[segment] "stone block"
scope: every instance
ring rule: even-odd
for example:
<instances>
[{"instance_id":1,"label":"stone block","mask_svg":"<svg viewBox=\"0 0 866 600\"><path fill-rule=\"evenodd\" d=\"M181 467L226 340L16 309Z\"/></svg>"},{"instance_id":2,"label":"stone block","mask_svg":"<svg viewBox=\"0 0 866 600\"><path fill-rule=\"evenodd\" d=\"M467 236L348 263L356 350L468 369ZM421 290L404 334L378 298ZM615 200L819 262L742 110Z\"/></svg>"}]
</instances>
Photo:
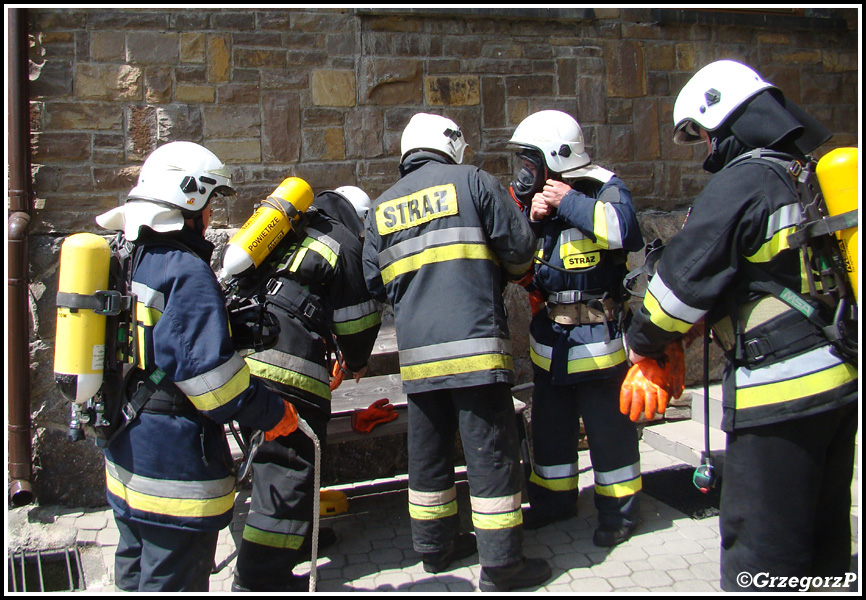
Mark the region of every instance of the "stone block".
<instances>
[{"instance_id":1,"label":"stone block","mask_svg":"<svg viewBox=\"0 0 866 600\"><path fill-rule=\"evenodd\" d=\"M203 120L201 110L198 106L186 104L173 104L157 108L157 133L160 143L181 140L201 143L203 135Z\"/></svg>"},{"instance_id":2,"label":"stone block","mask_svg":"<svg viewBox=\"0 0 866 600\"><path fill-rule=\"evenodd\" d=\"M655 160L660 158L660 141L658 104L656 100L646 99L635 99L633 117L635 146L634 151L634 159L639 160Z\"/></svg>"},{"instance_id":3,"label":"stone block","mask_svg":"<svg viewBox=\"0 0 866 600\"><path fill-rule=\"evenodd\" d=\"M235 55L234 65L238 67L257 68L265 67L272 68L284 68L288 66L287 57L285 50L237 48L234 53Z\"/></svg>"},{"instance_id":4,"label":"stone block","mask_svg":"<svg viewBox=\"0 0 866 600\"><path fill-rule=\"evenodd\" d=\"M497 128L507 126L505 108L506 110L506 97L504 83L500 77L483 77L481 80L481 93L482 113L483 123L485 128Z\"/></svg>"},{"instance_id":5,"label":"stone block","mask_svg":"<svg viewBox=\"0 0 866 600\"><path fill-rule=\"evenodd\" d=\"M356 103L356 79L354 71L346 70L314 70L312 74L311 87L313 106L353 107Z\"/></svg>"},{"instance_id":6,"label":"stone block","mask_svg":"<svg viewBox=\"0 0 866 600\"><path fill-rule=\"evenodd\" d=\"M90 156L91 136L85 133L59 132L44 132L31 135L31 150L33 163L43 163L81 161L87 160Z\"/></svg>"},{"instance_id":7,"label":"stone block","mask_svg":"<svg viewBox=\"0 0 866 600\"><path fill-rule=\"evenodd\" d=\"M296 94L287 94L283 92L267 92L262 95L262 122L261 135L262 157L265 162L294 162L298 160L300 152L300 136L298 124L300 119L300 100Z\"/></svg>"},{"instance_id":8,"label":"stone block","mask_svg":"<svg viewBox=\"0 0 866 600\"><path fill-rule=\"evenodd\" d=\"M422 101L422 76L421 61L409 59L378 59L363 57L361 61L361 77L360 86L362 103L376 105L419 105Z\"/></svg>"},{"instance_id":9,"label":"stone block","mask_svg":"<svg viewBox=\"0 0 866 600\"><path fill-rule=\"evenodd\" d=\"M424 80L424 94L426 103L432 106L476 106L480 104L480 84L478 76L472 75L461 75L459 76L427 76Z\"/></svg>"},{"instance_id":10,"label":"stone block","mask_svg":"<svg viewBox=\"0 0 866 600\"><path fill-rule=\"evenodd\" d=\"M258 106L232 105L224 106L209 106L204 108L204 123L206 136L210 138L231 138L258 137L261 130L261 116Z\"/></svg>"},{"instance_id":11,"label":"stone block","mask_svg":"<svg viewBox=\"0 0 866 600\"><path fill-rule=\"evenodd\" d=\"M93 175L94 189L101 191L109 191L113 190L126 191L130 190L135 184L141 167L135 166L119 167L93 168Z\"/></svg>"},{"instance_id":12,"label":"stone block","mask_svg":"<svg viewBox=\"0 0 866 600\"><path fill-rule=\"evenodd\" d=\"M229 39L229 35L209 35L207 39L207 81L213 83L220 83L227 82L229 78L231 63L231 52Z\"/></svg>"},{"instance_id":13,"label":"stone block","mask_svg":"<svg viewBox=\"0 0 866 600\"><path fill-rule=\"evenodd\" d=\"M206 34L202 33L181 33L180 40L180 62L185 63L205 63L207 57Z\"/></svg>"},{"instance_id":14,"label":"stone block","mask_svg":"<svg viewBox=\"0 0 866 600\"><path fill-rule=\"evenodd\" d=\"M125 60L126 52L126 41L124 32L108 31L93 31L90 37L90 58L95 61L119 62Z\"/></svg>"},{"instance_id":15,"label":"stone block","mask_svg":"<svg viewBox=\"0 0 866 600\"><path fill-rule=\"evenodd\" d=\"M646 96L646 71L644 53L644 45L640 42L619 40L615 42L609 42L605 44L606 73L606 88L608 96L619 98L630 98Z\"/></svg>"},{"instance_id":16,"label":"stone block","mask_svg":"<svg viewBox=\"0 0 866 600\"><path fill-rule=\"evenodd\" d=\"M256 163L261 162L261 145L259 139L255 139L222 140L205 142L205 146L217 155L222 160L227 164L240 163Z\"/></svg>"},{"instance_id":17,"label":"stone block","mask_svg":"<svg viewBox=\"0 0 866 600\"><path fill-rule=\"evenodd\" d=\"M177 64L179 56L179 34L171 32L131 32L127 34L126 53L126 62L136 64Z\"/></svg>"},{"instance_id":18,"label":"stone block","mask_svg":"<svg viewBox=\"0 0 866 600\"><path fill-rule=\"evenodd\" d=\"M143 72L142 68L129 65L105 65L84 63L76 66L74 74L74 87L76 97L91 100L117 101L121 102L142 100L143 94Z\"/></svg>"},{"instance_id":19,"label":"stone block","mask_svg":"<svg viewBox=\"0 0 866 600\"><path fill-rule=\"evenodd\" d=\"M132 106L128 108L127 121L127 136L126 151L128 159L132 161L139 160L143 161L156 147L158 138L157 119L157 107L139 106Z\"/></svg>"},{"instance_id":20,"label":"stone block","mask_svg":"<svg viewBox=\"0 0 866 600\"><path fill-rule=\"evenodd\" d=\"M214 87L207 85L177 85L175 92L175 98L178 102L197 103L214 103L216 94Z\"/></svg>"},{"instance_id":21,"label":"stone block","mask_svg":"<svg viewBox=\"0 0 866 600\"><path fill-rule=\"evenodd\" d=\"M45 105L43 113L44 130L49 131L88 130L116 130L122 125L123 119L122 108L117 105L101 103L52 102Z\"/></svg>"},{"instance_id":22,"label":"stone block","mask_svg":"<svg viewBox=\"0 0 866 600\"><path fill-rule=\"evenodd\" d=\"M172 81L171 72L171 68L155 67L148 67L145 72L145 102L152 104L163 104L171 101Z\"/></svg>"},{"instance_id":23,"label":"stone block","mask_svg":"<svg viewBox=\"0 0 866 600\"><path fill-rule=\"evenodd\" d=\"M345 158L345 144L342 128L318 128L303 132L302 160L306 161L329 160L341 160Z\"/></svg>"},{"instance_id":24,"label":"stone block","mask_svg":"<svg viewBox=\"0 0 866 600\"><path fill-rule=\"evenodd\" d=\"M368 160L372 158L380 157L384 154L383 141L384 119L381 111L375 108L359 108L347 113L345 119L346 147L347 158L352 158Z\"/></svg>"}]
</instances>

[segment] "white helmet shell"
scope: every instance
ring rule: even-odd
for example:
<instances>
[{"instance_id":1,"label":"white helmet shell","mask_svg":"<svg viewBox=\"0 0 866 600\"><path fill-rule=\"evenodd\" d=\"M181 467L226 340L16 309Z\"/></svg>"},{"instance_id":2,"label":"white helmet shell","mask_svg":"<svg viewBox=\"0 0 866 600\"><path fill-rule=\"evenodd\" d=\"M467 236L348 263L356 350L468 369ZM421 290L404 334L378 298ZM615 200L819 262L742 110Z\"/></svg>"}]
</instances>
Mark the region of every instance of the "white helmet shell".
<instances>
[{"instance_id":1,"label":"white helmet shell","mask_svg":"<svg viewBox=\"0 0 866 600\"><path fill-rule=\"evenodd\" d=\"M443 116L426 113L417 113L410 120L403 132L401 139L401 163L410 152L421 150L431 150L444 154L458 164L462 163L464 152L467 145L460 129L454 121Z\"/></svg>"},{"instance_id":2,"label":"white helmet shell","mask_svg":"<svg viewBox=\"0 0 866 600\"><path fill-rule=\"evenodd\" d=\"M150 154L141 168L137 184L129 193L129 199L149 201L172 206L180 209L186 213L197 213L203 210L214 193L233 194L231 176L225 165L213 152L195 143L183 141L175 141L160 147Z\"/></svg>"},{"instance_id":3,"label":"white helmet shell","mask_svg":"<svg viewBox=\"0 0 866 600\"><path fill-rule=\"evenodd\" d=\"M720 60L707 65L694 74L679 93L675 102L673 111L674 131L674 141L680 145L702 142L697 126L709 131L717 130L737 108L760 92L766 89L777 89L773 85L763 80L753 69L733 60Z\"/></svg>"},{"instance_id":4,"label":"white helmet shell","mask_svg":"<svg viewBox=\"0 0 866 600\"><path fill-rule=\"evenodd\" d=\"M351 203L359 218L363 221L367 214L371 205L371 198L361 189L354 186L343 186L333 190L338 194L342 196Z\"/></svg>"},{"instance_id":5,"label":"white helmet shell","mask_svg":"<svg viewBox=\"0 0 866 600\"><path fill-rule=\"evenodd\" d=\"M545 163L551 172L563 174L589 164L592 160L585 150L584 136L578 122L568 114L557 110L544 110L526 117L517 127L509 143L518 146L538 150L544 157Z\"/></svg>"}]
</instances>

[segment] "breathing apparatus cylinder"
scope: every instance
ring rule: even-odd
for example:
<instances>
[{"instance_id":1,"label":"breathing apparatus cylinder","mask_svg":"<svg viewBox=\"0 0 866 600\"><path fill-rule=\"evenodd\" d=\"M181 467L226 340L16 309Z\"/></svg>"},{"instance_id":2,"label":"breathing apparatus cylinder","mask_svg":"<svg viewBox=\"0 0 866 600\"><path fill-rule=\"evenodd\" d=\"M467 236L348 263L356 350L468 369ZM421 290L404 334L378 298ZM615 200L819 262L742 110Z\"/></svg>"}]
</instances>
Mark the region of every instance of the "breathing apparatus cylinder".
<instances>
[{"instance_id":1,"label":"breathing apparatus cylinder","mask_svg":"<svg viewBox=\"0 0 866 600\"><path fill-rule=\"evenodd\" d=\"M222 267L219 274L220 281L224 282L250 268L259 266L273 249L290 231L313 202L313 192L308 183L298 177L290 177L283 180L270 196L261 203L253 214L227 244L222 260Z\"/></svg>"},{"instance_id":2,"label":"breathing apparatus cylinder","mask_svg":"<svg viewBox=\"0 0 866 600\"><path fill-rule=\"evenodd\" d=\"M816 168L816 173L829 216L834 216L858 209L858 148L836 148L818 161ZM859 269L858 246L858 227L854 226L836 232L855 299L858 303L858 275Z\"/></svg>"},{"instance_id":3,"label":"breathing apparatus cylinder","mask_svg":"<svg viewBox=\"0 0 866 600\"><path fill-rule=\"evenodd\" d=\"M64 398L76 403L84 403L98 393L102 383L105 353L106 316L89 308L74 308L58 305L56 329L54 362L55 382ZM108 242L100 236L89 233L79 233L68 237L61 246L59 282L58 292L91 296L98 291L108 289L109 269L111 253Z\"/></svg>"}]
</instances>

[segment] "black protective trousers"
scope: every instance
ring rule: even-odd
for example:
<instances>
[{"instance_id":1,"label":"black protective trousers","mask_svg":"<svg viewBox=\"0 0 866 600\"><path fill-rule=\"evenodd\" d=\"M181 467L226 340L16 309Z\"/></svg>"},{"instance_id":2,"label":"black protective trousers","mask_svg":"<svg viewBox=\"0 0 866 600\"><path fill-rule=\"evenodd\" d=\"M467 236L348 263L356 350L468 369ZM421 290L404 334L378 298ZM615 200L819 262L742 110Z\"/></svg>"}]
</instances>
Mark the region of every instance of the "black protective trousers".
<instances>
[{"instance_id":1,"label":"black protective trousers","mask_svg":"<svg viewBox=\"0 0 866 600\"><path fill-rule=\"evenodd\" d=\"M253 462L252 496L243 535L238 551L236 572L243 585L252 591L273 591L284 590L291 587L294 566L309 559L309 554L301 557L300 546L310 533L313 518L315 449L314 443L304 432L297 430L291 434L262 444ZM309 424L320 441L320 446L324 449L327 432L327 418L321 412L296 403L299 415Z\"/></svg>"},{"instance_id":2,"label":"black protective trousers","mask_svg":"<svg viewBox=\"0 0 866 600\"><path fill-rule=\"evenodd\" d=\"M772 577L842 576L850 570L851 552L850 508L856 434L858 426L857 401L840 408L785 422L740 430L728 435L722 482L720 511L721 553L721 588L731 592L791 592L791 588L772 587Z\"/></svg>"},{"instance_id":3,"label":"black protective trousers","mask_svg":"<svg viewBox=\"0 0 866 600\"><path fill-rule=\"evenodd\" d=\"M408 433L410 517L414 548L419 553L444 551L457 536L460 523L457 508L453 454L456 434L459 430L466 463L474 526L481 567L509 566L522 558L523 527L520 509L521 487L521 470L517 425L509 384L500 383L473 387L442 390L408 395L409 429Z\"/></svg>"},{"instance_id":4,"label":"black protective trousers","mask_svg":"<svg viewBox=\"0 0 866 600\"><path fill-rule=\"evenodd\" d=\"M636 524L639 516L640 459L636 426L618 410L621 379L605 379L570 385L551 385L549 374L536 369L531 416L534 473L529 476L527 487L531 508L542 514L559 519L575 515L580 490L578 486L578 458L579 424L582 417L588 440L590 458L595 476L594 502L599 514L599 523L606 528L613 529Z\"/></svg>"}]
</instances>

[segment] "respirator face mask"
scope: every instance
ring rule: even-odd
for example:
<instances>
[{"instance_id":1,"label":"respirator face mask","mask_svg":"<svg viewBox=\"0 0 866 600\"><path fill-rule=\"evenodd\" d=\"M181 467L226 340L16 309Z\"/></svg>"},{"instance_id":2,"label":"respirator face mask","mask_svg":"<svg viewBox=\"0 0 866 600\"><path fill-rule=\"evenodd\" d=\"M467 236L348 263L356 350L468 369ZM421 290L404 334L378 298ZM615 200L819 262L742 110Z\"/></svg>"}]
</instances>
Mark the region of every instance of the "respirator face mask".
<instances>
[{"instance_id":1,"label":"respirator face mask","mask_svg":"<svg viewBox=\"0 0 866 600\"><path fill-rule=\"evenodd\" d=\"M534 195L542 190L546 181L545 172L546 172L545 165L543 158L538 152L529 150L524 150L515 155L524 162L522 167L511 184L515 198L521 203L528 206L531 202ZM530 163L532 167L525 164L526 162Z\"/></svg>"}]
</instances>

